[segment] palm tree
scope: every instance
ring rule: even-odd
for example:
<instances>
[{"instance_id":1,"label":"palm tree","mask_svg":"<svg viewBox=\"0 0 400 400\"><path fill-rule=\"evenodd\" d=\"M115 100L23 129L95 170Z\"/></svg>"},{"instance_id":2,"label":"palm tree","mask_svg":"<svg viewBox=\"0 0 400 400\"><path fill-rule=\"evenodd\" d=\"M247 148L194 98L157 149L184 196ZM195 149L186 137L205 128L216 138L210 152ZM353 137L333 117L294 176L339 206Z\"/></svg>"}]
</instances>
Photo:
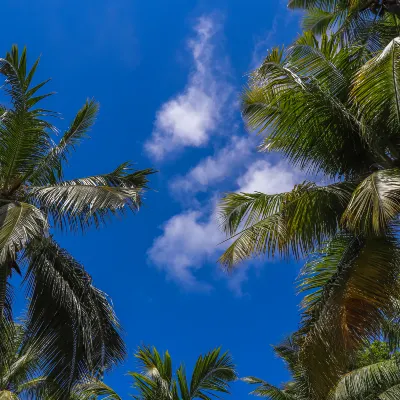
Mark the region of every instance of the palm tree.
<instances>
[{"instance_id":1,"label":"palm tree","mask_svg":"<svg viewBox=\"0 0 400 400\"><path fill-rule=\"evenodd\" d=\"M312 31L316 34L320 34L332 31L338 34L344 43L355 42L363 43L372 50L382 49L391 40L400 34L400 0L289 0L288 7L292 9L299 9L307 11L303 19L303 29Z\"/></svg>"},{"instance_id":2,"label":"palm tree","mask_svg":"<svg viewBox=\"0 0 400 400\"><path fill-rule=\"evenodd\" d=\"M69 127L55 143L57 130L48 120L59 115L42 107L40 103L52 93L38 94L47 81L32 85L39 59L28 69L26 48L19 54L17 46L13 46L12 50L0 62L0 73L6 78L2 89L8 98L0 109L0 317L9 318L11 313L11 300L9 278L14 273L23 274L28 293L27 329L30 336L38 338L46 350L42 356L45 361L45 374L58 382L66 393L83 375L102 376L103 372L125 356L125 347L120 335L119 325L106 295L93 286L91 278L74 258L54 241L50 229L61 229L65 231L84 231L92 226L100 227L115 215L121 214L126 210L137 211L141 203L141 195L146 186L151 169L133 171L128 163L123 163L110 173L65 181L63 167L70 154L85 137L95 120L98 110L98 103L89 99L79 111ZM0 343L0 358L4 355Z\"/></svg>"},{"instance_id":3,"label":"palm tree","mask_svg":"<svg viewBox=\"0 0 400 400\"><path fill-rule=\"evenodd\" d=\"M352 369L343 375L335 386L331 387L326 397L320 398L320 400L394 400L400 398L400 362L398 350L391 350L387 342L375 341L359 352ZM247 377L242 380L258 387L251 394L273 400L308 400L313 399L313 394L310 390L307 374L301 363L301 357L299 353L299 346L295 343L299 338L295 335L285 340L282 344L274 348L276 353L284 362L292 376L292 380L279 387L255 377Z\"/></svg>"},{"instance_id":4,"label":"palm tree","mask_svg":"<svg viewBox=\"0 0 400 400\"><path fill-rule=\"evenodd\" d=\"M303 321L304 339L301 353L307 360L307 375L317 398L324 398L327 388L332 387L347 368L345 360L367 339L378 334L384 319L398 314L400 252L398 230L398 219L400 211L400 110L400 76L397 71L400 60L400 38L393 39L384 50L373 57L360 45L342 47L338 38L324 35L319 40L309 31L289 48L272 50L252 77L249 88L243 96L243 115L251 130L255 130L265 137L260 147L261 151L278 151L292 164L330 183L324 186L308 181L298 185L290 192L272 195L261 193L230 193L221 201L220 208L222 226L228 236L235 239L219 260L228 270L249 257L263 255L302 258L316 252L305 267L306 277L302 287L312 292L305 298L306 309Z\"/></svg>"},{"instance_id":5,"label":"palm tree","mask_svg":"<svg viewBox=\"0 0 400 400\"><path fill-rule=\"evenodd\" d=\"M43 349L41 341L29 336L25 324L6 323L2 327L2 344L3 352L0 361L0 399L5 400L34 399L49 400L57 400L59 391L56 382L51 381L48 377L41 374L43 363L42 355ZM85 377L82 381L74 385L67 400L93 400L106 395L108 399L121 400L119 396L109 387L102 382L93 377Z\"/></svg>"},{"instance_id":6,"label":"palm tree","mask_svg":"<svg viewBox=\"0 0 400 400\"><path fill-rule=\"evenodd\" d=\"M190 400L194 399L211 400L211 396L218 397L217 393L229 393L229 384L237 378L234 365L231 358L228 353L221 354L220 348L214 349L205 355L198 358L193 371L190 382L188 382L184 366L182 364L176 372L176 377L174 376L172 366L172 360L167 350L162 357L155 347L152 348L145 346L139 348L135 355L139 363L140 372L129 372L134 380L133 386L139 394L132 397L138 400Z\"/></svg>"}]
</instances>

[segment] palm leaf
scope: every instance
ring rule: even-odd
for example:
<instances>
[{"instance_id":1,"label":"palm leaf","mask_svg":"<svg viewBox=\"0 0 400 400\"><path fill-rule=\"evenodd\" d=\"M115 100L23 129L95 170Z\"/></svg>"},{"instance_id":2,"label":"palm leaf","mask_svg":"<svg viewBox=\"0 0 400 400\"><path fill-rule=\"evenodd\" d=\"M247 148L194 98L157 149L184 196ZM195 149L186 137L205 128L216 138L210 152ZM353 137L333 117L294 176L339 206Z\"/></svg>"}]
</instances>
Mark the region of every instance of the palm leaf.
<instances>
[{"instance_id":1,"label":"palm leaf","mask_svg":"<svg viewBox=\"0 0 400 400\"><path fill-rule=\"evenodd\" d=\"M62 182L56 185L37 187L30 187L30 196L33 202L37 202L41 208L52 216L54 224L61 228L65 225L70 229L84 228L94 223L96 227L107 221L109 216L123 212L125 207L134 211L138 210L141 204L141 197L143 192L147 187L148 175L155 172L151 169L132 171L126 162L109 174Z\"/></svg>"},{"instance_id":2,"label":"palm leaf","mask_svg":"<svg viewBox=\"0 0 400 400\"><path fill-rule=\"evenodd\" d=\"M75 148L86 135L93 125L98 114L99 104L93 100L87 100L83 107L78 112L71 124L69 128L64 134L57 145L53 146L49 151L38 163L33 170L26 174L21 181L29 181L36 185L43 185L54 184L57 180L62 179L62 161L65 160L70 150Z\"/></svg>"},{"instance_id":3,"label":"palm leaf","mask_svg":"<svg viewBox=\"0 0 400 400\"><path fill-rule=\"evenodd\" d=\"M280 389L260 379L253 377L248 377L241 379L245 382L254 385L260 385L250 393L256 396L268 398L272 400L295 400L295 397L293 397L289 394L285 392L285 390Z\"/></svg>"},{"instance_id":4,"label":"palm leaf","mask_svg":"<svg viewBox=\"0 0 400 400\"><path fill-rule=\"evenodd\" d=\"M395 146L398 142L397 134L397 130L400 120L400 76L399 72L400 60L400 38L394 38L381 53L372 59L363 66L354 78L354 86L352 90L352 95L362 117L370 124L377 128L368 131L366 137L367 140L374 143L374 146L387 146L389 151L393 153L393 156L398 156ZM382 136L382 129L386 130Z\"/></svg>"},{"instance_id":5,"label":"palm leaf","mask_svg":"<svg viewBox=\"0 0 400 400\"><path fill-rule=\"evenodd\" d=\"M325 187L320 187L308 182L295 187L293 191L276 195L269 195L261 193L247 194L229 193L220 203L220 218L224 231L232 237L237 237L220 259L221 263L229 269L238 263L250 257L265 254L272 256L277 253L284 256L292 254L298 256L305 254L321 245L326 238L332 237L338 230L340 219L351 196L352 191L355 185L350 182L333 184Z\"/></svg>"},{"instance_id":6,"label":"palm leaf","mask_svg":"<svg viewBox=\"0 0 400 400\"><path fill-rule=\"evenodd\" d=\"M76 398L76 400L91 400L100 396L104 400L122 400L120 396L110 387L103 382L96 379L89 379L75 386L73 390L73 398Z\"/></svg>"},{"instance_id":7,"label":"palm leaf","mask_svg":"<svg viewBox=\"0 0 400 400\"><path fill-rule=\"evenodd\" d=\"M27 326L28 332L41 340L43 344L44 373L59 385L60 389L64 393L70 391L74 383L89 375L101 374L123 359L125 354L125 348L121 338L119 324L105 294L100 291L93 286L90 277L79 264L64 250L49 238L32 243L27 250L25 257L29 262L26 278L28 285L28 292L31 300L29 305Z\"/></svg>"},{"instance_id":8,"label":"palm leaf","mask_svg":"<svg viewBox=\"0 0 400 400\"><path fill-rule=\"evenodd\" d=\"M221 348L214 349L205 355L198 358L192 374L190 386L190 399L198 398L204 400L211 400L209 393L229 393L229 384L237 378L235 371L235 366L232 359L228 353L221 354ZM181 384L180 387L182 389Z\"/></svg>"},{"instance_id":9,"label":"palm leaf","mask_svg":"<svg viewBox=\"0 0 400 400\"><path fill-rule=\"evenodd\" d=\"M346 366L352 353L366 340L379 334L385 316L391 313L396 307L393 298L397 299L399 295L398 278L399 273L398 264L399 251L396 239L391 237L365 239L348 236L340 236L323 249L321 254L306 271L307 275L303 277L304 287L312 290L311 295L305 299L305 310L303 320L303 332L305 336L300 355L302 364L306 371L310 384L317 397L326 395L326 390L335 384L342 373L346 371Z\"/></svg>"},{"instance_id":10,"label":"palm leaf","mask_svg":"<svg viewBox=\"0 0 400 400\"><path fill-rule=\"evenodd\" d=\"M0 260L3 263L10 258L15 258L16 254L24 248L30 240L45 235L48 228L46 218L39 209L28 203L8 203L0 206Z\"/></svg>"},{"instance_id":11,"label":"palm leaf","mask_svg":"<svg viewBox=\"0 0 400 400\"><path fill-rule=\"evenodd\" d=\"M379 235L385 233L391 224L397 217L400 211L400 170L396 169L390 169L374 172L363 181L354 192L346 210L343 216L344 221L350 229L368 234L371 233Z\"/></svg>"},{"instance_id":12,"label":"palm leaf","mask_svg":"<svg viewBox=\"0 0 400 400\"><path fill-rule=\"evenodd\" d=\"M365 399L367 395L375 395L375 398L390 398L388 393L382 397L380 395L384 393L400 383L400 371L398 361L394 359L374 364L352 371L344 376L342 380L337 385L331 397L336 400L359 399ZM397 388L397 395L399 395L400 393Z\"/></svg>"}]
</instances>

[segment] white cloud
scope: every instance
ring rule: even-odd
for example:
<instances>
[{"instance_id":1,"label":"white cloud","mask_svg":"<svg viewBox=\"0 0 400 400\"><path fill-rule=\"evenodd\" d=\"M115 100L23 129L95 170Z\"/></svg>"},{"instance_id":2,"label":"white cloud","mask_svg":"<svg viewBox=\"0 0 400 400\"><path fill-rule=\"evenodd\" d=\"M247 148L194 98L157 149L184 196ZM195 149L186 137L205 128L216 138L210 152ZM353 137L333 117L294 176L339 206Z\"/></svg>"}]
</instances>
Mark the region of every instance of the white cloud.
<instances>
[{"instance_id":1,"label":"white cloud","mask_svg":"<svg viewBox=\"0 0 400 400\"><path fill-rule=\"evenodd\" d=\"M196 291L207 291L211 289L211 285L197 278L197 272L210 262L215 263L219 253L223 251L225 246L218 246L225 238L218 225L215 205L210 209L203 205L202 211L194 210L185 211L170 218L162 227L163 233L156 238L148 253L149 261L166 273L167 277L186 289ZM259 191L270 193L276 193L291 190L294 185L302 181L302 174L297 170L292 168L282 161L275 164L265 161L257 161L252 163L245 173L235 181L241 191L250 192ZM221 162L223 155L229 159L241 145L241 139L233 140L230 153L225 149L214 159L207 159L191 171L181 182L186 182L186 189L194 189L196 185L208 185L210 172L218 169L219 161L222 168L226 168L221 177L225 177L233 183L235 178L229 170L229 160L225 163ZM248 280L249 265L242 265L232 275L227 277L227 285L237 296L243 296L242 284ZM221 175L211 173L214 181L219 179Z\"/></svg>"},{"instance_id":2,"label":"white cloud","mask_svg":"<svg viewBox=\"0 0 400 400\"><path fill-rule=\"evenodd\" d=\"M279 162L274 165L266 161L260 160L252 164L248 169L245 174L240 177L237 181L239 188L239 192L251 193L254 192L261 192L271 194L279 193L291 190L297 184L303 180L303 174L294 168L283 162Z\"/></svg>"},{"instance_id":3,"label":"white cloud","mask_svg":"<svg viewBox=\"0 0 400 400\"><path fill-rule=\"evenodd\" d=\"M209 284L201 281L196 278L196 271L203 267L205 263L211 259L216 253L218 244L223 240L223 236L220 231L214 214L206 218L198 211L186 211L171 218L164 224L162 235L155 239L152 246L148 252L149 260L158 267L166 272L168 278L173 280L186 289L197 291L207 291L212 288Z\"/></svg>"},{"instance_id":4,"label":"white cloud","mask_svg":"<svg viewBox=\"0 0 400 400\"><path fill-rule=\"evenodd\" d=\"M212 131L216 129L221 117L221 109L231 94L232 88L226 82L220 72L220 65L222 61L217 60L214 53L215 42L219 27L215 19L208 17L201 17L195 28L195 37L188 42L194 64L193 71L189 77L187 85L184 91L165 103L157 113L154 128L151 139L144 145L150 155L157 159L162 159L167 154L186 147L199 147L206 144Z\"/></svg>"},{"instance_id":5,"label":"white cloud","mask_svg":"<svg viewBox=\"0 0 400 400\"><path fill-rule=\"evenodd\" d=\"M179 192L186 192L195 193L207 190L212 185L222 181L232 179L235 169L244 164L251 154L254 146L253 141L250 136L244 137L234 136L228 145L212 156L207 157L202 160L184 176L176 178L171 185L172 190Z\"/></svg>"}]
</instances>

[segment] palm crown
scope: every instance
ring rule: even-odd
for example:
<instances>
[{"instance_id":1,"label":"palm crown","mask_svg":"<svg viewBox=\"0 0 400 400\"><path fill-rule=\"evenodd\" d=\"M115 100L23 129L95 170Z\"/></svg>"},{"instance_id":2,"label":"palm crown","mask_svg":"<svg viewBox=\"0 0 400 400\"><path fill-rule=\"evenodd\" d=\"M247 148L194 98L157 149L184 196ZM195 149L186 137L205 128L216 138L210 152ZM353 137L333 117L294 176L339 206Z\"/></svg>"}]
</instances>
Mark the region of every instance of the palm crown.
<instances>
[{"instance_id":1,"label":"palm crown","mask_svg":"<svg viewBox=\"0 0 400 400\"><path fill-rule=\"evenodd\" d=\"M363 45L341 46L339 37L323 35L318 39L308 31L290 48L272 50L260 68L253 74L250 86L243 96L243 114L250 128L266 135L260 147L264 151L278 151L293 164L332 183L324 186L308 181L298 185L290 192L273 195L261 193L234 193L226 195L220 206L222 225L227 235L236 238L220 259L228 269L248 257L263 254L302 257L316 251L305 268L301 289L311 291L304 301L305 308L302 329L305 336L302 347L307 373L318 398L322 398L346 368L346 359L366 339L378 334L385 316L394 316L398 311L399 289L399 244L397 232L400 207L400 137L398 133L400 125L400 77L397 72L400 59L400 38L395 38L375 57Z\"/></svg>"},{"instance_id":2,"label":"palm crown","mask_svg":"<svg viewBox=\"0 0 400 400\"><path fill-rule=\"evenodd\" d=\"M221 393L229 393L229 384L236 379L235 367L228 353L221 354L220 348L211 351L205 355L198 358L193 371L190 382L188 382L184 366L181 365L174 376L171 358L167 350L163 356L154 348L145 346L139 348L135 356L139 362L140 372L131 372L130 374L134 380L134 387L139 394L132 396L138 400L190 400L194 399L211 400L211 398L216 397Z\"/></svg>"},{"instance_id":3,"label":"palm crown","mask_svg":"<svg viewBox=\"0 0 400 400\"><path fill-rule=\"evenodd\" d=\"M48 121L59 114L40 107L41 101L52 94L38 94L47 82L32 84L38 60L28 69L26 49L20 55L15 45L5 59L0 59L0 72L5 78L3 89L8 98L0 112L0 314L5 318L11 318L11 296L9 278L13 272L21 273L21 267L25 265L24 280L28 290L29 304L27 316L27 329L29 334L40 339L45 350L43 356L46 374L55 379L63 390L69 390L76 381L86 374L101 376L104 370L123 358L126 351L119 332L119 325L106 295L94 287L90 277L83 268L68 252L57 245L50 233L50 228L72 231L83 230L91 226L101 226L113 215L121 213L126 209L137 211L141 203L141 195L146 186L151 169L135 171L126 162L107 174L71 180L63 180L63 165L69 154L85 136L94 122L99 106L91 99L81 108L67 130L55 144L54 140L57 129Z\"/></svg>"}]
</instances>

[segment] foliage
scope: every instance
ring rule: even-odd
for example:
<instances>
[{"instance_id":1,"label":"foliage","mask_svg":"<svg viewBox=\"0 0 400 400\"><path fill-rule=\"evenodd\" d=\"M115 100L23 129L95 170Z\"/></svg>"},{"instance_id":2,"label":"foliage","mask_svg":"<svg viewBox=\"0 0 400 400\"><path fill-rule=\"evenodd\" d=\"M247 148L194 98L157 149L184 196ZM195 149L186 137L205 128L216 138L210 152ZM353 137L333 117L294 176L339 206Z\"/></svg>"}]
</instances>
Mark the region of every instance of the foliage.
<instances>
[{"instance_id":1,"label":"foliage","mask_svg":"<svg viewBox=\"0 0 400 400\"><path fill-rule=\"evenodd\" d=\"M53 400L59 399L59 390L57 382L42 374L43 370L43 349L41 340L30 336L25 323L17 324L4 322L2 329L2 351L0 359L0 399L25 400L23 399ZM94 377L87 376L72 387L71 392L64 397L67 400L93 400L105 396L110 400L121 400L119 396L109 387Z\"/></svg>"},{"instance_id":2,"label":"foliage","mask_svg":"<svg viewBox=\"0 0 400 400\"><path fill-rule=\"evenodd\" d=\"M182 363L174 375L173 371L172 360L167 350L162 356L155 347L152 348L145 346L139 348L135 355L139 363L140 372L131 372L134 382L133 386L139 394L132 397L138 400L190 400L194 399L211 400L212 396L218 397L217 394L222 393L229 393L229 384L237 378L235 368L232 359L228 353L222 353L220 348L215 349L198 358L191 377L190 382L188 382L184 365Z\"/></svg>"},{"instance_id":3,"label":"foliage","mask_svg":"<svg viewBox=\"0 0 400 400\"><path fill-rule=\"evenodd\" d=\"M400 35L400 2L397 0L289 0L288 7L292 9L301 9L307 11L303 19L303 28L308 31L309 30L318 35L323 33L334 32L341 41L342 45L358 43L373 51L379 50L386 46L391 40Z\"/></svg>"},{"instance_id":4,"label":"foliage","mask_svg":"<svg viewBox=\"0 0 400 400\"><path fill-rule=\"evenodd\" d=\"M326 396L319 399L334 400L353 400L378 399L383 400L398 399L400 395L400 368L398 351L391 354L389 350L390 346L387 342L377 340L365 345L355 358L353 367L345 372L340 378L336 384L332 386ZM281 387L274 386L263 380L253 377L249 377L242 379L247 383L258 386L251 393L257 396L275 400L308 400L314 397L314 388L310 386L307 370L302 364L299 342L302 337L297 333L275 348L275 352L286 364L292 376L292 380Z\"/></svg>"},{"instance_id":5,"label":"foliage","mask_svg":"<svg viewBox=\"0 0 400 400\"><path fill-rule=\"evenodd\" d=\"M98 227L103 225L113 216L123 214L125 210L137 211L141 205L143 191L147 188L148 175L155 171L148 169L136 171L132 169L129 163L123 163L112 172L80 179L64 180L64 166L70 155L87 135L97 116L98 104L93 100L87 100L64 133L57 139L58 131L50 120L58 117L57 113L42 107L41 103L53 93L39 94L47 82L33 83L39 60L29 69L26 48L21 53L14 45L11 52L0 60L0 73L4 78L3 91L8 98L0 110L0 318L3 327L11 317L12 296L9 278L14 273L23 274L30 300L26 321L28 336L37 338L42 347L42 365L44 374L56 382L60 390L59 396L67 395L73 386L87 375L101 377L104 371L123 359L126 350L120 335L120 328L107 296L93 286L91 278L80 264L54 241L50 229L61 229L65 231L84 231L91 226Z\"/></svg>"},{"instance_id":6,"label":"foliage","mask_svg":"<svg viewBox=\"0 0 400 400\"><path fill-rule=\"evenodd\" d=\"M358 368L365 367L369 365L378 363L384 361L391 360L392 356L389 345L386 341L375 340L366 348L359 351L357 357L357 362L356 364Z\"/></svg>"},{"instance_id":7,"label":"foliage","mask_svg":"<svg viewBox=\"0 0 400 400\"><path fill-rule=\"evenodd\" d=\"M300 329L301 337L299 354L303 372L306 376L312 399L322 399L348 369L350 360L365 342L378 338L386 318L395 318L398 314L400 258L398 233L400 165L400 107L398 65L400 61L400 38L394 38L380 53L372 54L361 44L343 46L339 37L323 34L319 37L306 31L291 47L273 49L251 77L249 87L243 95L243 115L249 127L263 136L261 151L278 151L293 165L330 182L326 187L307 180L289 192L280 194L248 193L228 193L220 204L221 224L228 237L235 239L219 260L228 270L249 257L266 255L309 259L300 277L299 289L307 292L303 303L304 311Z\"/></svg>"}]
</instances>

